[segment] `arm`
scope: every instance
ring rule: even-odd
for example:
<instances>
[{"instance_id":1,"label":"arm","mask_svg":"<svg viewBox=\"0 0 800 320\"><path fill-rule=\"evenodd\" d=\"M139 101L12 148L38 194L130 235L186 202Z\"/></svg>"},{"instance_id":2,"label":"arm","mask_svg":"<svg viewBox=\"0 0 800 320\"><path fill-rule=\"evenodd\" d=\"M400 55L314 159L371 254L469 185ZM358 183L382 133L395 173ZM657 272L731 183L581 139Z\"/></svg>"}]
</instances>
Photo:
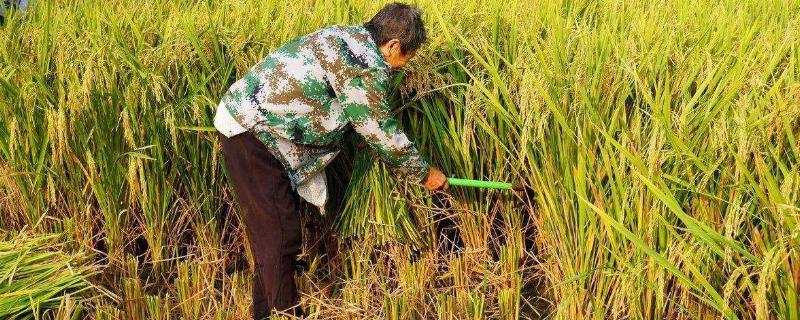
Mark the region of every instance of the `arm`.
<instances>
[{"instance_id":1,"label":"arm","mask_svg":"<svg viewBox=\"0 0 800 320\"><path fill-rule=\"evenodd\" d=\"M447 187L446 178L442 172L434 168L429 168L407 136L398 129L396 120L391 117L389 106L386 100L389 80L387 74L382 70L368 67L369 57L357 56L348 43L337 35L327 35L319 39L316 53L323 68L327 79L343 109L343 117L349 121L356 132L362 136L367 144L375 149L382 160L388 164L396 175L417 182L422 182L426 189L433 190Z\"/></svg>"},{"instance_id":2,"label":"arm","mask_svg":"<svg viewBox=\"0 0 800 320\"><path fill-rule=\"evenodd\" d=\"M362 136L367 144L376 150L381 159L388 164L396 175L414 182L422 182L428 174L428 164L420 156L413 144L404 133L399 130L396 120L389 115L390 109L385 99L388 85L388 77L381 71L368 71L354 77L340 81L341 85L335 89L339 103L343 106L345 115L352 125L355 131Z\"/></svg>"}]
</instances>

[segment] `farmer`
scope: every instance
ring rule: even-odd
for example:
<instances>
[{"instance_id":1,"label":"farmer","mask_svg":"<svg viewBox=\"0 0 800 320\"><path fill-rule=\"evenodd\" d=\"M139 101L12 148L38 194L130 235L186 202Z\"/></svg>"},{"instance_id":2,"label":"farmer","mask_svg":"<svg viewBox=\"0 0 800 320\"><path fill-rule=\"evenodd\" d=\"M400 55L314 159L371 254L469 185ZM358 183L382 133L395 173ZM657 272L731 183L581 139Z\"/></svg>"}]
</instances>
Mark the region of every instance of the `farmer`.
<instances>
[{"instance_id":1,"label":"farmer","mask_svg":"<svg viewBox=\"0 0 800 320\"><path fill-rule=\"evenodd\" d=\"M231 86L220 102L214 120L222 148L226 169L239 205L255 261L253 299L255 318L268 317L272 308L301 316L293 274L302 239L298 204L300 197L317 207L323 214L327 195L324 169L336 156L346 132L354 129L391 169L396 176L421 185L428 190L446 189L448 185L444 174L426 163L390 114L391 107L386 100L390 81L388 70L402 68L426 40L426 32L418 8L394 2L386 6L363 26L331 26L293 40L267 56Z\"/></svg>"}]
</instances>

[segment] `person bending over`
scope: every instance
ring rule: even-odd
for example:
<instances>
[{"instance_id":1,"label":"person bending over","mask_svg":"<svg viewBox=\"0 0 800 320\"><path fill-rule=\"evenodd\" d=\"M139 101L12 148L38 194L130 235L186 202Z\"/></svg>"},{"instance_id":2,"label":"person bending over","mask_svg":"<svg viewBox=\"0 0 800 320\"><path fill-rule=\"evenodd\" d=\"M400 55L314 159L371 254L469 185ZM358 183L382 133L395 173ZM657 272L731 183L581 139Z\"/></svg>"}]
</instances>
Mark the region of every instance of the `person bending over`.
<instances>
[{"instance_id":1,"label":"person bending over","mask_svg":"<svg viewBox=\"0 0 800 320\"><path fill-rule=\"evenodd\" d=\"M352 130L359 134L391 168L395 176L420 184L430 191L448 188L446 177L440 170L430 167L390 114L391 109L387 99L390 70L404 67L426 40L426 31L418 8L394 2L387 5L363 26L330 26L293 40L266 56L228 89L217 108L214 124L218 132L227 174L236 198L254 258L253 312L256 319L268 317L272 309L301 316L294 276L296 257L300 252L302 242L299 209L300 197L324 211L327 193L324 169L336 156L346 132Z\"/></svg>"}]
</instances>

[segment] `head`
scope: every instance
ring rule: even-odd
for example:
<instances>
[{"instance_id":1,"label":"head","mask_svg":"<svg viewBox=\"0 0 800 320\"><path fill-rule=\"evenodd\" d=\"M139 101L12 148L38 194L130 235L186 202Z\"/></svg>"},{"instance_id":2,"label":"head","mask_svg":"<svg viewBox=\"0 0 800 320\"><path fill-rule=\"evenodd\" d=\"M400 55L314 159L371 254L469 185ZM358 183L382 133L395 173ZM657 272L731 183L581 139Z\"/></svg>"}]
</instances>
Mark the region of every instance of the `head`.
<instances>
[{"instance_id":1,"label":"head","mask_svg":"<svg viewBox=\"0 0 800 320\"><path fill-rule=\"evenodd\" d=\"M396 69L404 67L409 60L414 56L417 51L427 39L426 31L422 19L420 10L416 7L400 3L391 3L382 8L373 18L364 25L379 48L383 55L384 59L391 68Z\"/></svg>"}]
</instances>

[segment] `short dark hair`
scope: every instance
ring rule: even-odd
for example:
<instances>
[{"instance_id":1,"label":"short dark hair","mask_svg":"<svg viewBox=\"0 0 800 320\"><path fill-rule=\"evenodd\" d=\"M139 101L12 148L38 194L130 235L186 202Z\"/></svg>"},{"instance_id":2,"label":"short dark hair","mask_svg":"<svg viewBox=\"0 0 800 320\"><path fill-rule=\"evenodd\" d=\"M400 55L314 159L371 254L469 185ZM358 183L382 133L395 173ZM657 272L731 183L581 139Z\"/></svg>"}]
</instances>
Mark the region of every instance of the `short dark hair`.
<instances>
[{"instance_id":1,"label":"short dark hair","mask_svg":"<svg viewBox=\"0 0 800 320\"><path fill-rule=\"evenodd\" d=\"M372 38L379 47L392 39L399 39L403 53L413 52L420 48L427 40L427 34L422 19L422 13L417 7L401 3L394 2L386 5L368 22L364 26L369 32Z\"/></svg>"}]
</instances>

